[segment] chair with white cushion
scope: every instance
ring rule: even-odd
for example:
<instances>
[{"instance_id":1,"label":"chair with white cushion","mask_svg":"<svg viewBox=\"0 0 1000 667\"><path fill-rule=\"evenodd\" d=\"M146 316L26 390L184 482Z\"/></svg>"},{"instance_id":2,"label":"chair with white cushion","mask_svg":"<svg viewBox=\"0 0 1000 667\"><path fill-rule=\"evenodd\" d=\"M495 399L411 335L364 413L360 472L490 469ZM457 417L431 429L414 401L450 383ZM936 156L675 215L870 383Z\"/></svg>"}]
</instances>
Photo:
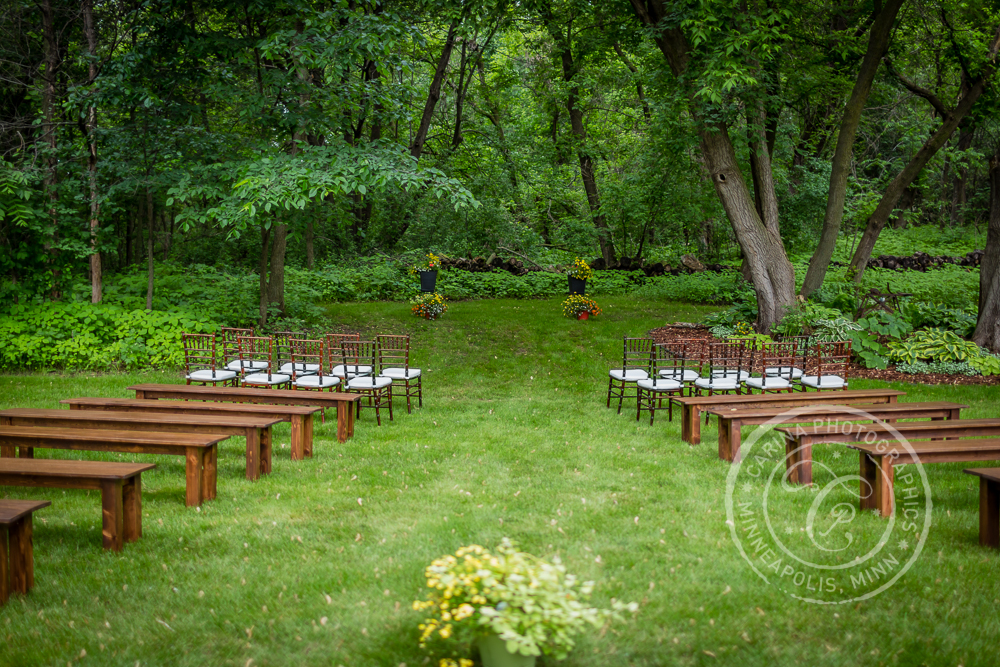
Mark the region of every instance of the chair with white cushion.
<instances>
[{"instance_id":1,"label":"chair with white cushion","mask_svg":"<svg viewBox=\"0 0 1000 667\"><path fill-rule=\"evenodd\" d=\"M804 391L810 389L823 390L845 390L849 387L847 381L851 351L851 341L842 341L840 342L824 342L815 344L812 359L812 363L807 366L806 373L798 380Z\"/></svg>"},{"instance_id":2,"label":"chair with white cushion","mask_svg":"<svg viewBox=\"0 0 1000 667\"><path fill-rule=\"evenodd\" d=\"M185 356L186 384L198 383L204 386L210 384L235 384L238 374L233 371L217 367L218 361L216 354L216 340L214 334L190 334L186 333L182 335Z\"/></svg>"},{"instance_id":3,"label":"chair with white cushion","mask_svg":"<svg viewBox=\"0 0 1000 667\"><path fill-rule=\"evenodd\" d=\"M787 391L791 392L793 388L794 371L798 370L795 364L799 361L795 342L777 342L773 343L765 343L757 355L757 364L751 368L751 375L743 382L750 394L755 390L762 393Z\"/></svg>"},{"instance_id":4,"label":"chair with white cushion","mask_svg":"<svg viewBox=\"0 0 1000 667\"><path fill-rule=\"evenodd\" d=\"M344 356L342 344L346 341L360 341L360 334L328 333L326 338L330 361L331 374L340 378L344 382L353 377L361 375L370 375L373 371L371 364L362 364L358 359L352 359L350 364L342 363Z\"/></svg>"},{"instance_id":5,"label":"chair with white cushion","mask_svg":"<svg viewBox=\"0 0 1000 667\"><path fill-rule=\"evenodd\" d=\"M677 339L668 343L664 344L667 350L673 355L674 363L667 367L661 368L659 372L660 376L669 379L679 380L685 385L688 395L693 394L693 384L702 374L704 365L707 361L707 355L708 345L706 341L701 339Z\"/></svg>"},{"instance_id":6,"label":"chair with white cushion","mask_svg":"<svg viewBox=\"0 0 1000 667\"><path fill-rule=\"evenodd\" d=\"M344 340L342 344L342 363L349 378L343 386L347 392L363 394L367 397L370 405L375 409L377 424L380 425L380 407L388 406L390 422L393 418L392 407L392 379L378 375L376 367L376 345L374 341L364 341ZM352 369L365 366L371 369L368 375L352 374ZM358 401L357 415L360 416L362 401Z\"/></svg>"},{"instance_id":7,"label":"chair with white cushion","mask_svg":"<svg viewBox=\"0 0 1000 667\"><path fill-rule=\"evenodd\" d=\"M341 384L341 379L329 373L329 356L325 339L290 339L292 378L292 390L333 391ZM321 413L321 419L325 424L325 408Z\"/></svg>"},{"instance_id":8,"label":"chair with white cushion","mask_svg":"<svg viewBox=\"0 0 1000 667\"><path fill-rule=\"evenodd\" d=\"M313 363L299 362L295 365L292 360L293 350L293 340L304 340L310 338L303 332L280 331L273 333L272 337L274 344L275 364L279 373L291 376L297 374L301 376L317 372L319 364Z\"/></svg>"},{"instance_id":9,"label":"chair with white cushion","mask_svg":"<svg viewBox=\"0 0 1000 667\"><path fill-rule=\"evenodd\" d=\"M245 368L254 368L252 372L248 370L242 380L242 385L250 387L280 388L290 386L292 376L284 374L273 372L274 363L273 342L270 337L240 337L240 359L243 363Z\"/></svg>"},{"instance_id":10,"label":"chair with white cushion","mask_svg":"<svg viewBox=\"0 0 1000 667\"><path fill-rule=\"evenodd\" d=\"M709 344L707 374L694 382L696 391L699 395L707 391L709 396L720 393L742 393L742 382L749 378L749 373L746 369L749 355L745 341L728 341Z\"/></svg>"},{"instance_id":11,"label":"chair with white cushion","mask_svg":"<svg viewBox=\"0 0 1000 667\"><path fill-rule=\"evenodd\" d=\"M609 384L607 400L607 407L610 407L612 398L619 398L618 412L620 415L624 399L638 396L637 381L643 379L648 379L648 373L653 343L652 338L631 338L626 335L623 339L623 361L621 367L610 369L609 374Z\"/></svg>"},{"instance_id":12,"label":"chair with white cushion","mask_svg":"<svg viewBox=\"0 0 1000 667\"><path fill-rule=\"evenodd\" d=\"M255 367L249 361L245 364L240 358L239 338L244 337L252 337L254 334L252 329L239 328L221 327L219 335L222 341L223 351L223 355L226 362L226 369L233 371L242 376L247 372L263 369L265 365L259 364Z\"/></svg>"},{"instance_id":13,"label":"chair with white cushion","mask_svg":"<svg viewBox=\"0 0 1000 667\"><path fill-rule=\"evenodd\" d=\"M422 376L421 369L410 367L410 335L376 335L379 376L388 378L395 382L403 382L408 414L412 413L411 404L411 397L416 396L418 400L418 407L422 407Z\"/></svg>"},{"instance_id":14,"label":"chair with white cushion","mask_svg":"<svg viewBox=\"0 0 1000 667\"><path fill-rule=\"evenodd\" d=\"M796 358L790 369L791 379L796 382L804 375L804 369L810 346L811 335L801 335L799 336L791 336L782 338L780 342L791 343L794 345L794 355ZM769 375L783 375L788 374L789 370L776 366L765 367L765 373Z\"/></svg>"},{"instance_id":15,"label":"chair with white cushion","mask_svg":"<svg viewBox=\"0 0 1000 667\"><path fill-rule=\"evenodd\" d=\"M663 408L663 398L667 397L668 420L672 421L672 395L683 395L684 385L682 380L684 367L679 364L679 358L666 345L654 344L650 354L650 364L648 378L637 380L637 420L640 419L642 410L648 410L650 414L650 425L653 425L655 411Z\"/></svg>"}]
</instances>

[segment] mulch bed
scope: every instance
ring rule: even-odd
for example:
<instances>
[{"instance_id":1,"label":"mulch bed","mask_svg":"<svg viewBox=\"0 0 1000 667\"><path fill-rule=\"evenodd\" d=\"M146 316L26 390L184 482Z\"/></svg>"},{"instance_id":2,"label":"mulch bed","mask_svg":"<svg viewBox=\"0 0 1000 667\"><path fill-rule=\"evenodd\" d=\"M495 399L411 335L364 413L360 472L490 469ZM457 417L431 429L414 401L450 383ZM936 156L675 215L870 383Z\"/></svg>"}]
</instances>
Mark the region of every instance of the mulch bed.
<instances>
[{"instance_id":1,"label":"mulch bed","mask_svg":"<svg viewBox=\"0 0 1000 667\"><path fill-rule=\"evenodd\" d=\"M869 369L852 362L849 377L894 382L902 382L914 384L939 385L1000 385L1000 376L967 376L932 373L911 374L899 372L890 367L889 369ZM707 327L703 325L679 322L654 329L648 333L658 343L666 343L680 339L715 340Z\"/></svg>"}]
</instances>

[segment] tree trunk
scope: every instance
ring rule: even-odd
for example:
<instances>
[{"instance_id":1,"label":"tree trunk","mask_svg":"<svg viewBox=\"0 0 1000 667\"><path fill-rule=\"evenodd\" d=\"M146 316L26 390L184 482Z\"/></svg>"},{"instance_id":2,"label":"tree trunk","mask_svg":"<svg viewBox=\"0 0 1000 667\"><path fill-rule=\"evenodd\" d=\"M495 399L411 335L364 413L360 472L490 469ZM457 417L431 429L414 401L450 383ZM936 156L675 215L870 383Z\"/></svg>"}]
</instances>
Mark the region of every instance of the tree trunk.
<instances>
[{"instance_id":1,"label":"tree trunk","mask_svg":"<svg viewBox=\"0 0 1000 667\"><path fill-rule=\"evenodd\" d=\"M314 238L315 234L314 229L314 221L310 218L307 223L305 237L306 263L308 269L311 270L314 268L315 259L314 246Z\"/></svg>"},{"instance_id":2,"label":"tree trunk","mask_svg":"<svg viewBox=\"0 0 1000 667\"><path fill-rule=\"evenodd\" d=\"M851 169L853 146L862 113L881 59L886 50L895 19L904 0L886 0L870 29L868 45L850 97L844 108L835 151L833 158L826 210L819 242L810 262L801 290L802 296L808 296L822 285L840 233L846 197L847 181Z\"/></svg>"},{"instance_id":3,"label":"tree trunk","mask_svg":"<svg viewBox=\"0 0 1000 667\"><path fill-rule=\"evenodd\" d=\"M986 246L980 269L979 309L977 323L972 339L975 343L995 353L1000 352L1000 146L997 151L988 161L988 175L990 186L990 206Z\"/></svg>"},{"instance_id":4,"label":"tree trunk","mask_svg":"<svg viewBox=\"0 0 1000 667\"><path fill-rule=\"evenodd\" d=\"M876 209L869 219L850 264L849 272L856 282L860 283L869 258L880 233L895 208L902 193L913 181L927 163L948 140L954 131L970 111L984 90L987 78L992 73L992 69L988 64L965 93L954 110L946 113L942 119L942 124L887 187ZM998 30L989 48L989 53L994 56L1000 43L1000 30Z\"/></svg>"},{"instance_id":5,"label":"tree trunk","mask_svg":"<svg viewBox=\"0 0 1000 667\"><path fill-rule=\"evenodd\" d=\"M974 135L974 126L961 129L958 144L958 149L962 154L961 161L954 184L950 216L953 225L961 225L964 221L964 212L967 196L968 165L964 154L971 148Z\"/></svg>"},{"instance_id":6,"label":"tree trunk","mask_svg":"<svg viewBox=\"0 0 1000 667\"><path fill-rule=\"evenodd\" d=\"M47 167L44 185L49 201L50 228L43 246L53 277L53 284L50 298L55 301L60 297L59 288L59 269L57 265L58 250L56 246L58 225L56 209L58 201L58 169L56 107L56 82L61 61L53 11L51 0L43 0L40 4L44 50L44 71L42 75L42 144L46 151L45 162Z\"/></svg>"},{"instance_id":7,"label":"tree trunk","mask_svg":"<svg viewBox=\"0 0 1000 667\"><path fill-rule=\"evenodd\" d=\"M99 228L99 203L97 185L97 149L95 132L96 128L96 107L91 105L87 109L86 129L88 141L88 159L87 166L89 185L91 253L89 257L92 293L92 303L100 303L102 299L102 270L101 255L97 246L97 239ZM93 0L83 0L82 7L84 31L88 47L88 83L92 85L97 75L97 66L96 57L97 41L93 15Z\"/></svg>"},{"instance_id":8,"label":"tree trunk","mask_svg":"<svg viewBox=\"0 0 1000 667\"><path fill-rule=\"evenodd\" d=\"M284 273L288 228L288 224L276 224L274 228L274 237L272 242L267 293L268 305L275 304L280 315L284 316L285 312L284 289Z\"/></svg>"},{"instance_id":9,"label":"tree trunk","mask_svg":"<svg viewBox=\"0 0 1000 667\"><path fill-rule=\"evenodd\" d=\"M151 189L147 187L146 193L147 235L146 243L147 247L147 283L146 310L152 310L154 287L154 259L153 255L154 241L154 214L153 197Z\"/></svg>"},{"instance_id":10,"label":"tree trunk","mask_svg":"<svg viewBox=\"0 0 1000 667\"><path fill-rule=\"evenodd\" d=\"M429 129L436 104L440 97L442 84L455 42L457 29L461 22L462 18L456 18L451 21L442 52L437 64L416 136L412 143L410 151L413 157L419 159L422 153Z\"/></svg>"},{"instance_id":11,"label":"tree trunk","mask_svg":"<svg viewBox=\"0 0 1000 667\"><path fill-rule=\"evenodd\" d=\"M648 123L651 119L651 111L644 94L644 88L642 82L639 78L639 73L637 68L627 56L622 49L618 42L613 42L613 48L619 57L631 73L635 81L637 96L643 110L643 115Z\"/></svg>"},{"instance_id":12,"label":"tree trunk","mask_svg":"<svg viewBox=\"0 0 1000 667\"><path fill-rule=\"evenodd\" d=\"M263 327L267 325L268 307L267 274L269 255L270 228L263 225L261 227L261 242L262 246L259 262L259 326Z\"/></svg>"}]
</instances>

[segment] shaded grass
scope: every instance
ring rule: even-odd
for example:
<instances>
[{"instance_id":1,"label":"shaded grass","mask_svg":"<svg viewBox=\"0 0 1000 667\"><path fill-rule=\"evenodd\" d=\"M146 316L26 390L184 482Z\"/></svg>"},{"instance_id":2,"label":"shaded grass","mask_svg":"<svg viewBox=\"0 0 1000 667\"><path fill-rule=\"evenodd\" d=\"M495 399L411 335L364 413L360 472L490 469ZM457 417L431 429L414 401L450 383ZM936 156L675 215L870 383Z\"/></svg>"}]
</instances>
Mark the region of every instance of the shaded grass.
<instances>
[{"instance_id":1,"label":"shaded grass","mask_svg":"<svg viewBox=\"0 0 1000 667\"><path fill-rule=\"evenodd\" d=\"M372 411L364 411L354 439L338 445L333 420L317 427L314 459L290 462L288 425L277 427L274 473L254 484L243 479L243 441L228 439L220 450L219 497L198 510L183 507L184 473L181 458L121 456L159 464L144 477L143 538L117 555L101 552L99 499L96 493L2 487L1 496L53 500L35 521L36 589L0 610L0 662L7 666L74 663L165 665L434 665L416 645L418 615L409 605L421 592L422 570L433 558L471 542L493 545L507 535L535 554L560 554L572 572L598 581L595 603L606 604L611 597L642 603L637 618L584 637L564 665L993 664L1000 623L995 612L1000 592L996 554L977 546L978 484L959 464L928 466L936 517L926 547L912 569L886 593L852 606L819 606L796 601L759 579L736 551L725 523L724 489L730 466L717 459L714 422L697 448L680 442L679 425L660 414L654 427L604 407L607 369L620 354L622 334L639 334L670 321L696 321L706 309L622 298L602 298L603 317L580 323L560 317L559 300L459 302L436 323L413 319L405 303L339 304L328 308L328 329L412 334L415 364L425 370L425 407L376 427ZM179 374L74 375L40 374L0 376L2 406L57 407L59 398L82 395L125 396L132 382L179 381ZM996 416L997 388L900 386L911 400L958 400L971 405L964 417ZM815 458L843 474L857 469L857 457L833 455L844 448L819 446ZM865 513L852 526L863 541L882 533L883 521ZM776 510L801 523L809 504L796 498L779 501ZM46 451L41 456L119 459L118 455ZM857 380L856 388L886 385Z\"/></svg>"}]
</instances>

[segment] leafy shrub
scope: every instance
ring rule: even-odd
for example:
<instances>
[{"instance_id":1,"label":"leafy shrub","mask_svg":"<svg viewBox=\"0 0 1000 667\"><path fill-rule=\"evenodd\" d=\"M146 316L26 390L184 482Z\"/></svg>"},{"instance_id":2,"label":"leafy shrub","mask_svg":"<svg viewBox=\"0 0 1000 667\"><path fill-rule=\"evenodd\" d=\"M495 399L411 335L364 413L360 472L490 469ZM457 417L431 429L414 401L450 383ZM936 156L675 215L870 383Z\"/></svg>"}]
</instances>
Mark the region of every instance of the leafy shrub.
<instances>
[{"instance_id":1,"label":"leafy shrub","mask_svg":"<svg viewBox=\"0 0 1000 667\"><path fill-rule=\"evenodd\" d=\"M889 343L890 353L894 359L905 364L912 364L918 361L941 362L964 362L984 375L1000 374L1000 358L984 350L974 343L963 339L952 332L940 329L929 329L915 332L905 340Z\"/></svg>"},{"instance_id":2,"label":"leafy shrub","mask_svg":"<svg viewBox=\"0 0 1000 667\"><path fill-rule=\"evenodd\" d=\"M733 326L724 324L719 324L709 328L710 333L715 337L720 339L735 336L735 329Z\"/></svg>"},{"instance_id":3,"label":"leafy shrub","mask_svg":"<svg viewBox=\"0 0 1000 667\"><path fill-rule=\"evenodd\" d=\"M897 340L903 338L912 332L914 328L908 320L902 316L884 311L875 311L856 321L863 329L879 335L885 338Z\"/></svg>"},{"instance_id":4,"label":"leafy shrub","mask_svg":"<svg viewBox=\"0 0 1000 667\"><path fill-rule=\"evenodd\" d=\"M825 319L818 320L815 324L812 342L827 342L852 341L852 354L857 360L868 368L886 368L888 364L886 348L878 340L876 334L866 331L861 324L853 322L844 318L836 318L831 320Z\"/></svg>"},{"instance_id":5,"label":"leafy shrub","mask_svg":"<svg viewBox=\"0 0 1000 667\"><path fill-rule=\"evenodd\" d=\"M172 312L131 310L112 305L45 303L37 305L14 305L0 319L0 368L9 370L28 368L106 369L133 369L149 367L180 367L184 360L181 333L211 333L218 329L218 324L206 320L194 310L178 309Z\"/></svg>"},{"instance_id":6,"label":"leafy shrub","mask_svg":"<svg viewBox=\"0 0 1000 667\"><path fill-rule=\"evenodd\" d=\"M936 303L908 301L901 306L901 313L909 322L914 329L927 328L939 328L951 330L965 339L973 334L976 324L976 317L972 314L963 310Z\"/></svg>"},{"instance_id":7,"label":"leafy shrub","mask_svg":"<svg viewBox=\"0 0 1000 667\"><path fill-rule=\"evenodd\" d=\"M739 319L752 321L756 319L756 298L752 286L736 271L706 272L687 274L669 275L647 278L642 286L635 290L634 295L643 298L655 298L696 303L717 304L741 304L744 316ZM750 312L749 302L752 302L752 316L747 317L746 313Z\"/></svg>"},{"instance_id":8,"label":"leafy shrub","mask_svg":"<svg viewBox=\"0 0 1000 667\"><path fill-rule=\"evenodd\" d=\"M981 375L979 371L971 366L968 362L929 362L917 361L912 363L901 363L896 366L896 370L903 373L913 374L924 373L939 373L952 375L973 376Z\"/></svg>"},{"instance_id":9,"label":"leafy shrub","mask_svg":"<svg viewBox=\"0 0 1000 667\"><path fill-rule=\"evenodd\" d=\"M786 310L786 314L775 327L774 332L785 336L795 336L813 333L815 323L820 320L831 320L843 317L843 313L839 310L825 306L813 301L806 301Z\"/></svg>"}]
</instances>

